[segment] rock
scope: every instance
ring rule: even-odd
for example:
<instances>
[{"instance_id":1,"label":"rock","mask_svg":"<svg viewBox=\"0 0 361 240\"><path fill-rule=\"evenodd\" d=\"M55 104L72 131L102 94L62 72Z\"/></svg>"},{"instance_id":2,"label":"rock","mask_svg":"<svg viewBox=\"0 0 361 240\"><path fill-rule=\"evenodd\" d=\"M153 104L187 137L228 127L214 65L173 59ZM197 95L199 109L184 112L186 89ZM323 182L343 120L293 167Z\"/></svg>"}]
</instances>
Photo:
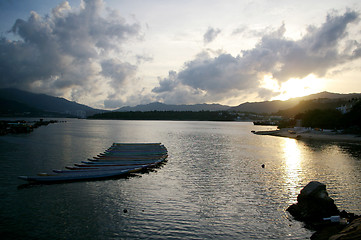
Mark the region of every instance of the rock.
<instances>
[{"instance_id":1,"label":"rock","mask_svg":"<svg viewBox=\"0 0 361 240\"><path fill-rule=\"evenodd\" d=\"M354 220L347 226L341 231L337 234L334 235L329 238L331 240L342 240L361 239L361 218L358 218Z\"/></svg>"},{"instance_id":2,"label":"rock","mask_svg":"<svg viewBox=\"0 0 361 240\"><path fill-rule=\"evenodd\" d=\"M343 226L339 224L331 224L327 225L315 232L310 238L312 240L327 240L332 236L338 233L342 230L344 226Z\"/></svg>"},{"instance_id":3,"label":"rock","mask_svg":"<svg viewBox=\"0 0 361 240\"><path fill-rule=\"evenodd\" d=\"M357 215L343 211L340 212L332 199L328 195L326 189L326 185L316 181L312 181L303 188L297 198L297 203L290 206L287 210L295 219L302 221L306 223L306 227L317 231L311 236L311 240L324 240L329 239L334 240L361 239L361 217ZM352 223L345 227L347 221ZM331 221L335 219L339 221ZM330 220L324 220L328 218Z\"/></svg>"},{"instance_id":4,"label":"rock","mask_svg":"<svg viewBox=\"0 0 361 240\"><path fill-rule=\"evenodd\" d=\"M306 223L319 222L324 218L340 214L340 212L335 204L333 199L328 196L326 189L326 185L316 181L312 181L305 186L300 192L297 198L297 203L290 206L287 210L295 219L306 222Z\"/></svg>"}]
</instances>

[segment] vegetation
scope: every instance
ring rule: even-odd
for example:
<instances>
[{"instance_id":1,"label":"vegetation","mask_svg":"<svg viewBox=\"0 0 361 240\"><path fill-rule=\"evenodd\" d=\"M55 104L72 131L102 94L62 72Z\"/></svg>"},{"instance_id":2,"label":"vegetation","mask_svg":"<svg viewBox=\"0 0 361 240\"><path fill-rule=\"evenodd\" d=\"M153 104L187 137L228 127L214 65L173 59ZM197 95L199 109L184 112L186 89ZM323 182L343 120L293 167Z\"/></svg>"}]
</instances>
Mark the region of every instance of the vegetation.
<instances>
[{"instance_id":1,"label":"vegetation","mask_svg":"<svg viewBox=\"0 0 361 240\"><path fill-rule=\"evenodd\" d=\"M311 110L320 110L335 109L340 106L348 104L354 100L344 99L336 99L318 98L320 99L307 100L299 102L296 106L288 109L282 110L281 110L274 114L286 117L292 117L300 113L304 113Z\"/></svg>"},{"instance_id":2,"label":"vegetation","mask_svg":"<svg viewBox=\"0 0 361 240\"><path fill-rule=\"evenodd\" d=\"M361 100L359 100L352 108L349 112L345 114L343 119L345 126L352 127L359 127L357 128L361 129Z\"/></svg>"},{"instance_id":3,"label":"vegetation","mask_svg":"<svg viewBox=\"0 0 361 240\"><path fill-rule=\"evenodd\" d=\"M278 128L293 127L296 125L297 120L301 120L303 127L319 128L326 129L342 129L348 132L361 132L361 100L357 99L352 99L349 103L354 102L353 106L350 111L344 114L334 108L316 109L308 110L304 112L298 114L293 118L281 121L278 126L280 127Z\"/></svg>"},{"instance_id":4,"label":"vegetation","mask_svg":"<svg viewBox=\"0 0 361 240\"><path fill-rule=\"evenodd\" d=\"M296 124L296 119L292 118L288 119L284 119L278 122L278 128L293 128Z\"/></svg>"},{"instance_id":5,"label":"vegetation","mask_svg":"<svg viewBox=\"0 0 361 240\"><path fill-rule=\"evenodd\" d=\"M182 120L207 121L205 120L214 121L233 121L235 117L231 112L225 111L200 111L196 112L188 111L149 111L145 112L135 111L136 112L130 111L132 112L109 112L100 114L96 114L87 118L92 119L107 119L130 120Z\"/></svg>"},{"instance_id":6,"label":"vegetation","mask_svg":"<svg viewBox=\"0 0 361 240\"><path fill-rule=\"evenodd\" d=\"M302 126L305 127L317 128L330 129L339 129L343 127L343 118L344 118L343 114L339 111L335 109L326 109L322 110L320 109L316 109L314 110L310 110L300 114L296 115L295 119L301 119L302 121Z\"/></svg>"}]
</instances>

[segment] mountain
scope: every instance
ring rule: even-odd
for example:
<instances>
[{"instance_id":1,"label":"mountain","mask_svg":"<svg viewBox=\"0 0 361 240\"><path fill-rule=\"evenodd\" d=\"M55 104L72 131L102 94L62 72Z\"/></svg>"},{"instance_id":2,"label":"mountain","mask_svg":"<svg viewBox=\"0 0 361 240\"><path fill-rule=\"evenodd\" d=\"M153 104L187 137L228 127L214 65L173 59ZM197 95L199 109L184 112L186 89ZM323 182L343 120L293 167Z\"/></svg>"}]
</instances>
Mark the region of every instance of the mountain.
<instances>
[{"instance_id":1,"label":"mountain","mask_svg":"<svg viewBox=\"0 0 361 240\"><path fill-rule=\"evenodd\" d=\"M248 102L240 104L239 106L233 107L217 104L206 104L184 105L170 105L162 103L156 102L148 104L142 105L138 105L134 107L123 107L114 111L118 112L134 112L138 111L142 112L153 111L228 111L226 110L233 111L246 112L259 113L257 114L264 113L268 114L275 113L292 108L295 108L300 102L309 100L318 99L348 99L360 97L361 95L356 93L348 94L342 94L326 92L322 92L310 95L302 97L293 98L285 101L277 100L272 101L254 102Z\"/></svg>"},{"instance_id":2,"label":"mountain","mask_svg":"<svg viewBox=\"0 0 361 240\"><path fill-rule=\"evenodd\" d=\"M4 99L0 97L0 116L7 116L26 115L41 115L45 114L45 112L39 109L31 107L25 104L10 100Z\"/></svg>"},{"instance_id":3,"label":"mountain","mask_svg":"<svg viewBox=\"0 0 361 240\"><path fill-rule=\"evenodd\" d=\"M293 98L286 101L274 100L276 101L252 102L247 102L235 107L217 104L172 105L156 102L148 104L131 107L122 107L114 112L129 112L168 111L189 111L193 112L204 111L233 111L259 113L276 113L281 115L290 116L306 110L311 109L317 106L323 108L345 103L352 98L361 98L361 94L357 93L347 94L341 94L326 92L322 92L303 97ZM63 98L55 97L43 94L36 94L12 88L4 88L0 90L0 115L5 116L24 115L26 112L26 116L62 116L85 117L100 113L107 112L106 110L94 109L88 106L69 101ZM332 103L325 101L318 101L304 102L315 99L329 99Z\"/></svg>"},{"instance_id":4,"label":"mountain","mask_svg":"<svg viewBox=\"0 0 361 240\"><path fill-rule=\"evenodd\" d=\"M98 113L104 112L104 110L94 109L88 106L69 101L63 98L55 97L50 96L45 94L37 94L12 88L4 88L0 90L1 101L0 99L2 113L4 114L6 112L16 114L14 113L27 112L31 114L29 115L35 114L41 116L48 115L51 113L55 113L56 116L63 115L61 116L86 117Z\"/></svg>"},{"instance_id":5,"label":"mountain","mask_svg":"<svg viewBox=\"0 0 361 240\"><path fill-rule=\"evenodd\" d=\"M284 101L276 100L272 101L256 102L247 102L235 107L232 107L228 110L233 111L247 112L260 113L271 113L290 108L298 104L299 101L294 99L289 99L291 100Z\"/></svg>"},{"instance_id":6,"label":"mountain","mask_svg":"<svg viewBox=\"0 0 361 240\"><path fill-rule=\"evenodd\" d=\"M184 105L170 105L158 102L142 105L138 105L134 107L123 107L116 110L114 111L119 112L127 112L134 111L132 112L139 111L143 112L152 111L191 111L195 112L200 111L225 111L229 109L231 107L227 106L218 104L206 104Z\"/></svg>"},{"instance_id":7,"label":"mountain","mask_svg":"<svg viewBox=\"0 0 361 240\"><path fill-rule=\"evenodd\" d=\"M345 94L335 93L331 93L326 91L318 93L309 95L303 97L293 98L294 99L298 99L301 101L317 99L346 99L359 98L361 95L361 93L353 93Z\"/></svg>"},{"instance_id":8,"label":"mountain","mask_svg":"<svg viewBox=\"0 0 361 240\"><path fill-rule=\"evenodd\" d=\"M344 108L345 112L347 112L347 109L351 109L354 104L361 98L361 94L355 95L351 94L349 95L344 97L336 98L322 98L307 100L303 100L299 102L296 106L283 110L278 111L276 114L282 116L289 117L293 117L298 114L300 113L304 113L308 111L317 109L322 110L331 109Z\"/></svg>"},{"instance_id":9,"label":"mountain","mask_svg":"<svg viewBox=\"0 0 361 240\"><path fill-rule=\"evenodd\" d=\"M322 93L312 94L307 96L294 98L284 101L276 100L272 101L256 102L247 102L235 107L232 107L228 110L235 111L245 112L262 113L274 113L296 107L300 102L305 101L317 99L341 99L348 100L353 98L357 98L361 97L361 94L357 93L346 94L342 94L326 92L320 92Z\"/></svg>"}]
</instances>

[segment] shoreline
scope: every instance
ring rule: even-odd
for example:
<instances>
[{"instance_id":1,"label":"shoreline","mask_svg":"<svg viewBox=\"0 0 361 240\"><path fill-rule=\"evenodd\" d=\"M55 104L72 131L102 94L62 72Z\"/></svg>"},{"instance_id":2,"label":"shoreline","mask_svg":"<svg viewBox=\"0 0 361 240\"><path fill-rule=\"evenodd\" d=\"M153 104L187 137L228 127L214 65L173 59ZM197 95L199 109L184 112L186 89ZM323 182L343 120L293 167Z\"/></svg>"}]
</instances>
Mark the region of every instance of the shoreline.
<instances>
[{"instance_id":1,"label":"shoreline","mask_svg":"<svg viewBox=\"0 0 361 240\"><path fill-rule=\"evenodd\" d=\"M346 134L338 133L327 131L319 131L307 129L308 130L298 130L294 128L285 128L281 129L268 131L254 131L253 133L257 135L265 135L283 137L291 138L296 139L318 140L335 141L339 141L356 142L361 143L361 135L353 134Z\"/></svg>"}]
</instances>

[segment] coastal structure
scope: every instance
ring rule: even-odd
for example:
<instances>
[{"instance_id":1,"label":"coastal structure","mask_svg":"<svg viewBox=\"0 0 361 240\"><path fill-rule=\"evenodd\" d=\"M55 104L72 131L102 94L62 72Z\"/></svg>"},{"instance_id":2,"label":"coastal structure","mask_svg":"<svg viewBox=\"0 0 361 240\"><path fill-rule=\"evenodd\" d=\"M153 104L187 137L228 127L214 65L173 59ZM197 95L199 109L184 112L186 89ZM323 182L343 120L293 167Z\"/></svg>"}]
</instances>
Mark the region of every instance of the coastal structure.
<instances>
[{"instance_id":1,"label":"coastal structure","mask_svg":"<svg viewBox=\"0 0 361 240\"><path fill-rule=\"evenodd\" d=\"M24 133L28 133L32 132L35 128L37 128L41 126L46 126L49 124L58 122L57 120L53 120L45 121L43 119L39 119L39 121L35 121L15 120L1 120L0 123L0 135L15 134Z\"/></svg>"}]
</instances>

